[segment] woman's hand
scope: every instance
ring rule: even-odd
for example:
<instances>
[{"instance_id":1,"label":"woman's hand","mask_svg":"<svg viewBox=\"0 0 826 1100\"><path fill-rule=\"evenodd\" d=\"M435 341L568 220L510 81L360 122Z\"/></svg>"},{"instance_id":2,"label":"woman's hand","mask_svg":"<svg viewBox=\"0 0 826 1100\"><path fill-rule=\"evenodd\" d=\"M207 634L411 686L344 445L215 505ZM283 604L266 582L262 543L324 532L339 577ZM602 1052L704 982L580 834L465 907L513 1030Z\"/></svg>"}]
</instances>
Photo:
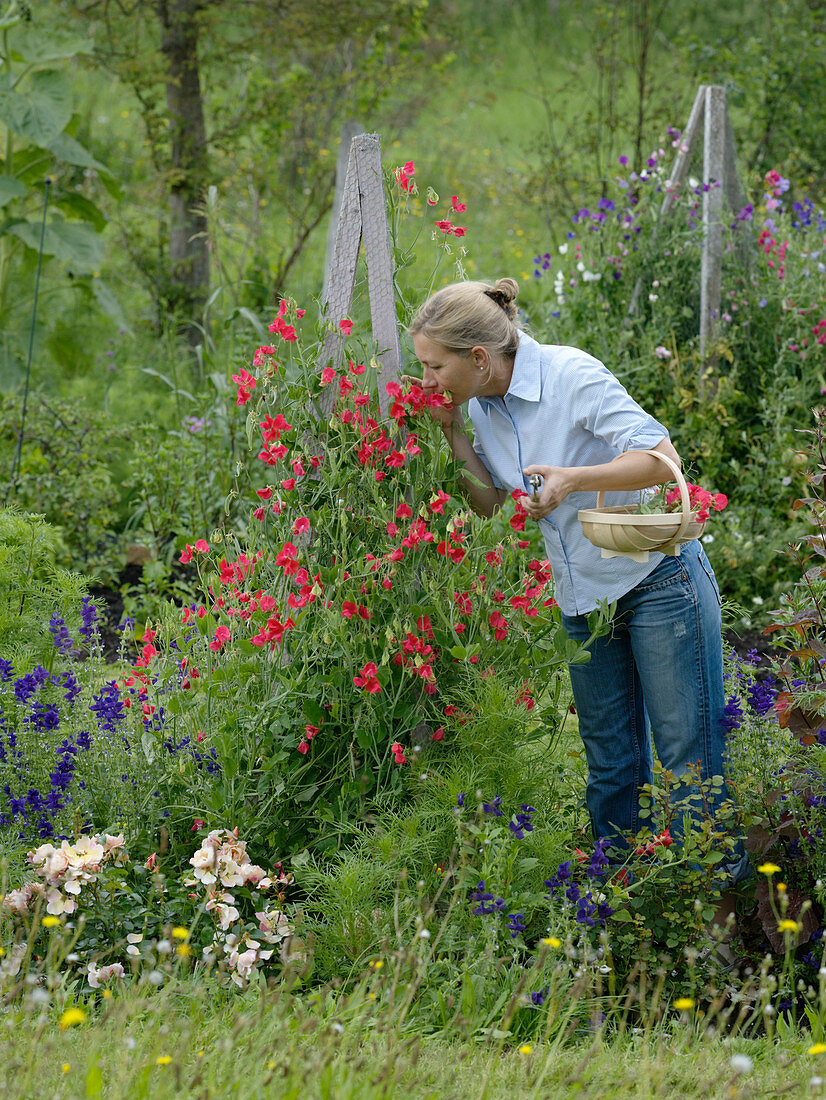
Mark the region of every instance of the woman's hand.
<instances>
[{"instance_id":1,"label":"woman's hand","mask_svg":"<svg viewBox=\"0 0 826 1100\"><path fill-rule=\"evenodd\" d=\"M544 518L549 514L572 492L573 488L569 472L566 468L542 465L531 465L524 468L523 473L527 475L538 474L543 478L543 483L540 491L538 500L534 501L529 497L522 501L529 515L536 520Z\"/></svg>"}]
</instances>

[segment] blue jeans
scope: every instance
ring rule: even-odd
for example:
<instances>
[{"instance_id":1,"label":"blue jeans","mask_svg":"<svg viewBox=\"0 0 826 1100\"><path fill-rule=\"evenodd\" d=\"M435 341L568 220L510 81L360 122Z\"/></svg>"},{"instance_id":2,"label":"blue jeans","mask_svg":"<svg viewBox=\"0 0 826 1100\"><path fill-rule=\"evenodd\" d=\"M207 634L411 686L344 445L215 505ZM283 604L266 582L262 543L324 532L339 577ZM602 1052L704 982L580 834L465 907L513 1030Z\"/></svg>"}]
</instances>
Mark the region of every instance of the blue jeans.
<instances>
[{"instance_id":1,"label":"blue jeans","mask_svg":"<svg viewBox=\"0 0 826 1100\"><path fill-rule=\"evenodd\" d=\"M589 770L586 799L595 838L608 837L620 848L626 847L624 838L650 823L640 814L640 787L653 782L651 734L661 765L679 779L692 765L698 765L703 779L724 775L725 732L721 723L724 707L720 596L713 570L698 540L684 544L678 557L665 557L642 582L619 599L610 633L592 643L590 662L570 665L572 687ZM740 843L736 855L723 867L734 881L744 880L752 873ZM562 616L562 624L573 639L583 642L590 636L586 616ZM728 794L723 786L715 800L719 804Z\"/></svg>"}]
</instances>

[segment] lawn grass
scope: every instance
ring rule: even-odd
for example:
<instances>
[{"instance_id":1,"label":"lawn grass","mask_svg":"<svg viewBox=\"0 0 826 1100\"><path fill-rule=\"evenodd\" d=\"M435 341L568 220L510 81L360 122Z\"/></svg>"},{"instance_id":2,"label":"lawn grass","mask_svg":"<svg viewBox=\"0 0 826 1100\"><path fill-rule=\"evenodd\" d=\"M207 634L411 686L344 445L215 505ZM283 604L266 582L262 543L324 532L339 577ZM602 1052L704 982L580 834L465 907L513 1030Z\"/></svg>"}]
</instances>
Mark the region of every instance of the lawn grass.
<instances>
[{"instance_id":1,"label":"lawn grass","mask_svg":"<svg viewBox=\"0 0 826 1100\"><path fill-rule=\"evenodd\" d=\"M819 1095L820 1066L826 1055L809 1053L811 1037L792 1033L783 1039L709 1037L701 1024L672 1013L650 1030L615 1035L560 1032L554 1040L516 1047L449 1036L424 1037L402 1022L398 1007L363 1004L355 1017L339 1019L319 993L252 990L229 998L209 985L188 978L157 991L146 988L100 1000L87 1022L61 1031L54 1010L29 1002L29 1008L7 1008L0 1029L0 1088L6 1100L52 1097L248 1097L420 1098L498 1100L514 1097L731 1098L782 1094L789 1097Z\"/></svg>"}]
</instances>

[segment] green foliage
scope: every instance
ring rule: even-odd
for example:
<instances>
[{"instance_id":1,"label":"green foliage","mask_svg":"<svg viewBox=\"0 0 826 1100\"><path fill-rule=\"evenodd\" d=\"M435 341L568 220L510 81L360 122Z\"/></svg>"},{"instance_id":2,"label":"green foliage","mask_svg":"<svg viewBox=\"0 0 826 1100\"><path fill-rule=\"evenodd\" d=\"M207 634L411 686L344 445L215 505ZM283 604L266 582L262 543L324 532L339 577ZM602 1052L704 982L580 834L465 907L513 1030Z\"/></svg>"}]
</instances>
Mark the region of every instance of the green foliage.
<instances>
[{"instance_id":1,"label":"green foliage","mask_svg":"<svg viewBox=\"0 0 826 1100\"><path fill-rule=\"evenodd\" d=\"M87 47L83 38L63 33L24 4L10 3L3 17L0 44L0 129L4 137L0 162L0 201L4 217L0 230L0 382L5 388L17 384L25 362L25 336L31 316L30 297L11 291L27 284L33 289L33 266L40 248L48 266L60 266L60 281L69 273L75 282L72 293L81 295L88 306L113 298L111 290L100 283L105 217L84 184L84 172L94 172L114 193L118 192L107 168L87 151L75 135L78 125L68 64ZM46 203L50 213L44 218Z\"/></svg>"},{"instance_id":2,"label":"green foliage","mask_svg":"<svg viewBox=\"0 0 826 1100\"><path fill-rule=\"evenodd\" d=\"M59 546L58 533L46 523L42 516L28 514L8 504L0 509L0 654L5 659L14 661L21 669L39 661L49 661L54 648L48 630L50 616L57 614L71 621L76 621L78 604L86 589L86 581L81 575L62 568L55 563Z\"/></svg>"},{"instance_id":3,"label":"green foliage","mask_svg":"<svg viewBox=\"0 0 826 1100\"><path fill-rule=\"evenodd\" d=\"M21 509L42 514L53 529L56 564L107 581L116 580L124 557L122 541L116 535L122 523L122 488L118 481L118 456L122 463L135 434L131 428L118 426L104 412L81 401L52 403L41 391L30 394L19 467L12 499ZM0 464L10 470L20 428L20 401L10 398L0 400Z\"/></svg>"}]
</instances>

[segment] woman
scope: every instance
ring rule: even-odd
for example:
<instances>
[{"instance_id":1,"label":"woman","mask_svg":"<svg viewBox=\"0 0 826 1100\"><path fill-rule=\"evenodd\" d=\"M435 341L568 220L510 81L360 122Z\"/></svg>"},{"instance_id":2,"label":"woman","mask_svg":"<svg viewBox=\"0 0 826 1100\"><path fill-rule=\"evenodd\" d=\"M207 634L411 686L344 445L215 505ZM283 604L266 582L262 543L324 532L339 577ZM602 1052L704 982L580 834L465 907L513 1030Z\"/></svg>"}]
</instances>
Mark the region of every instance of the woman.
<instances>
[{"instance_id":1,"label":"woman","mask_svg":"<svg viewBox=\"0 0 826 1100\"><path fill-rule=\"evenodd\" d=\"M589 770L586 799L595 839L608 837L622 850L626 838L648 824L639 806L640 787L653 781L649 724L661 765L679 778L698 764L703 777L723 776L724 730L720 597L713 571L698 540L684 544L678 557L652 553L644 564L620 557L607 559L583 536L577 510L594 506L597 491L605 490L617 505L636 499L633 492L667 480L665 464L642 451L655 450L680 463L666 428L645 412L601 362L577 348L540 344L515 327L517 286L513 279L500 279L493 287L479 282L459 282L436 292L420 309L409 326L426 393L448 393L453 403L433 410L453 453L468 472L463 484L474 511L490 516L515 489L529 495L531 474L543 478L538 500L522 500L529 514L541 525L564 626L571 637L584 642L589 636L587 616L603 600L618 602L611 633L592 644L590 662L570 665L571 682ZM748 858L738 853L725 867L734 883L749 876ZM474 442L468 436L460 406L468 401ZM717 917L722 923L732 904L725 896Z\"/></svg>"}]
</instances>

